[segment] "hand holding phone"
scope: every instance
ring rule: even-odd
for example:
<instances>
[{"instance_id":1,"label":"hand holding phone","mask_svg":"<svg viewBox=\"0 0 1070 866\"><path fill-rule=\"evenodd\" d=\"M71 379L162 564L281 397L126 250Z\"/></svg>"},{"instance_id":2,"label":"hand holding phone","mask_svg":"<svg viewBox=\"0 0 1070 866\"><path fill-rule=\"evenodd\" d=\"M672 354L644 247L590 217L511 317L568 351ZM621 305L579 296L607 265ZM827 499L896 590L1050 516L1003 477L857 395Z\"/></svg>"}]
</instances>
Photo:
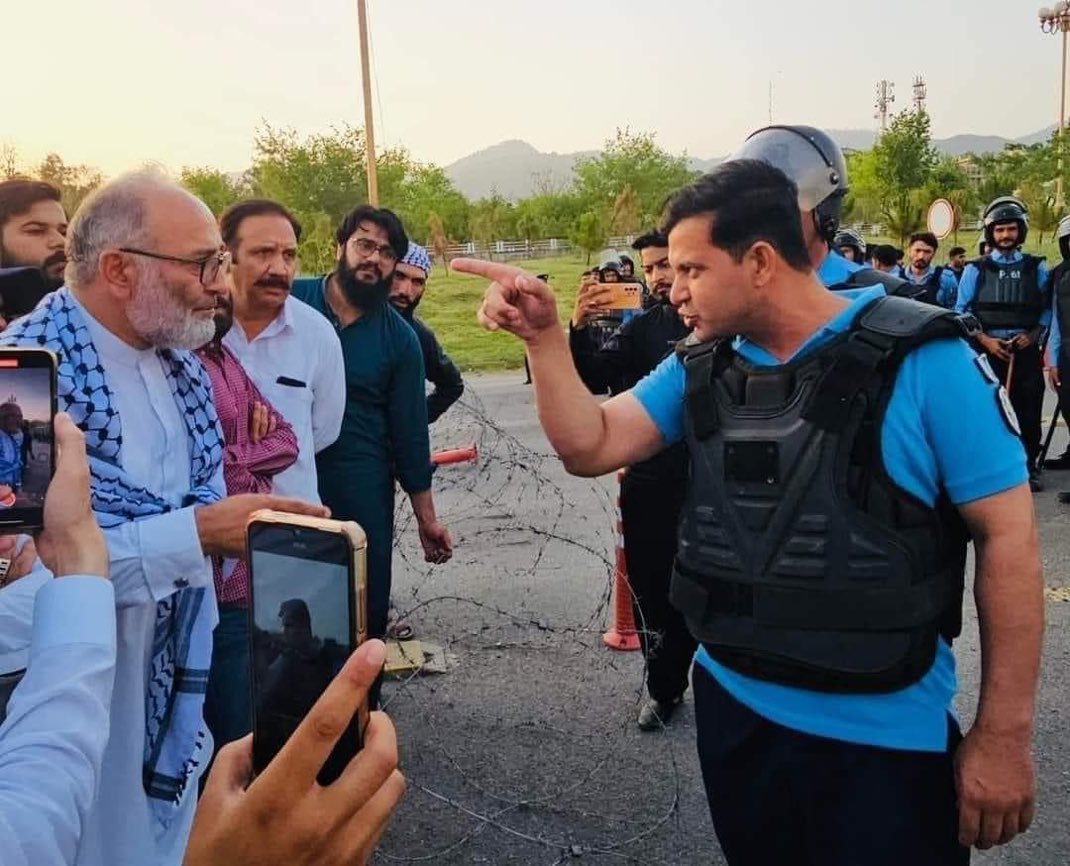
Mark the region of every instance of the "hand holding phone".
<instances>
[{"instance_id":1,"label":"hand holding phone","mask_svg":"<svg viewBox=\"0 0 1070 866\"><path fill-rule=\"evenodd\" d=\"M398 761L396 734L388 716L379 712L370 714L361 755L349 762L345 776L322 789L317 781L320 770L359 707L366 705L368 691L383 666L385 651L382 642L374 640L362 645L350 658L273 761L254 779L251 737L223 746L216 759L197 810L183 866L261 866L265 863L284 863L290 866L311 866L323 863L364 863L371 856L404 792L405 780L396 768Z\"/></svg>"},{"instance_id":2,"label":"hand holding phone","mask_svg":"<svg viewBox=\"0 0 1070 866\"><path fill-rule=\"evenodd\" d=\"M358 524L270 511L259 511L250 516L248 528L250 647L253 718L253 767L261 773L289 739L354 650L364 641L366 630L365 534ZM333 782L360 748L362 733L368 718L367 703L357 713L320 770L321 785Z\"/></svg>"}]
</instances>

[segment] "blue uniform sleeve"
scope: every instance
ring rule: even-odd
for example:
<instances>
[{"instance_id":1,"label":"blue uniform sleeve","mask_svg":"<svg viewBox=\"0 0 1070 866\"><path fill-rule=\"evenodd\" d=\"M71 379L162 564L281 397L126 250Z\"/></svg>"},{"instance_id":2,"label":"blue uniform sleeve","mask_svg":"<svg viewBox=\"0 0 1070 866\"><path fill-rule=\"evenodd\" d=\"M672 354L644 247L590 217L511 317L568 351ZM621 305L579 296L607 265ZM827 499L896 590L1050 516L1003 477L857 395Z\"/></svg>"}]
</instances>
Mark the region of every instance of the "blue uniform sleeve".
<instances>
[{"instance_id":1,"label":"blue uniform sleeve","mask_svg":"<svg viewBox=\"0 0 1070 866\"><path fill-rule=\"evenodd\" d=\"M972 312L972 307L976 294L978 274L977 267L969 263L965 268L959 282L955 310L959 313Z\"/></svg>"},{"instance_id":2,"label":"blue uniform sleeve","mask_svg":"<svg viewBox=\"0 0 1070 866\"><path fill-rule=\"evenodd\" d=\"M685 434L684 421L685 404L684 400L686 380L684 366L676 354L672 353L663 360L659 365L632 388L630 393L635 397L656 425L665 443L671 445L683 439Z\"/></svg>"},{"instance_id":3,"label":"blue uniform sleeve","mask_svg":"<svg viewBox=\"0 0 1070 866\"><path fill-rule=\"evenodd\" d=\"M987 497L1025 483L1028 478L1024 450L1014 428L1017 422L987 359L979 356L962 340L945 340L924 344L905 359L899 373L882 430L882 453L891 478L929 505L935 502L942 487L957 506Z\"/></svg>"},{"instance_id":4,"label":"blue uniform sleeve","mask_svg":"<svg viewBox=\"0 0 1070 866\"><path fill-rule=\"evenodd\" d=\"M1048 329L1051 325L1052 320L1051 287L1050 272L1044 262L1040 262L1038 266L1038 279L1039 287L1044 298L1045 308L1038 322L1038 324Z\"/></svg>"},{"instance_id":5,"label":"blue uniform sleeve","mask_svg":"<svg viewBox=\"0 0 1070 866\"><path fill-rule=\"evenodd\" d=\"M419 493L430 489L432 477L428 428L424 362L422 351L416 333L398 317L399 325L393 332L393 338L401 344L396 347L396 355L391 379L388 410L389 433L399 482L406 493Z\"/></svg>"}]
</instances>

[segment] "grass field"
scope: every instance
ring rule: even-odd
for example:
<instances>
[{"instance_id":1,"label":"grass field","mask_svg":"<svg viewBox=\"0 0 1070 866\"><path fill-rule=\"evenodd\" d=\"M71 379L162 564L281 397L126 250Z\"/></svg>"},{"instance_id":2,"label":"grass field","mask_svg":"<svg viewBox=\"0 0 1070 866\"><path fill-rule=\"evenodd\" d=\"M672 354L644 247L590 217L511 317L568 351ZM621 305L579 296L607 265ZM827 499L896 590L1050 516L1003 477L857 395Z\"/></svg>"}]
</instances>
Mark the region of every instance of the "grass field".
<instances>
[{"instance_id":1,"label":"grass field","mask_svg":"<svg viewBox=\"0 0 1070 866\"><path fill-rule=\"evenodd\" d=\"M458 366L466 372L513 369L523 366L523 345L511 335L486 332L476 321L475 316L486 285L485 280L444 272L444 268L436 267L431 276L427 293L419 309L420 316L432 327L447 352ZM578 257L560 257L549 259L513 262L533 273L548 273L557 298L562 323L570 317L581 274L586 268L585 259ZM1040 245L1032 235L1026 248L1032 253L1046 256L1049 269L1061 260L1056 243L1049 232ZM967 248L969 258L976 256L976 233L961 232L957 243ZM957 244L951 237L942 242L936 258L937 263L946 262L946 250ZM892 243L891 239L869 238L874 243Z\"/></svg>"},{"instance_id":2,"label":"grass field","mask_svg":"<svg viewBox=\"0 0 1070 866\"><path fill-rule=\"evenodd\" d=\"M427 293L419 308L419 315L432 327L447 353L463 371L478 371L512 369L523 366L524 353L522 343L511 335L487 332L476 322L476 313L486 285L486 280L446 272L437 265L429 280ZM534 273L548 273L558 299L559 311L563 322L570 318L581 273L586 269L585 258L560 257L551 259L517 262L513 263Z\"/></svg>"}]
</instances>

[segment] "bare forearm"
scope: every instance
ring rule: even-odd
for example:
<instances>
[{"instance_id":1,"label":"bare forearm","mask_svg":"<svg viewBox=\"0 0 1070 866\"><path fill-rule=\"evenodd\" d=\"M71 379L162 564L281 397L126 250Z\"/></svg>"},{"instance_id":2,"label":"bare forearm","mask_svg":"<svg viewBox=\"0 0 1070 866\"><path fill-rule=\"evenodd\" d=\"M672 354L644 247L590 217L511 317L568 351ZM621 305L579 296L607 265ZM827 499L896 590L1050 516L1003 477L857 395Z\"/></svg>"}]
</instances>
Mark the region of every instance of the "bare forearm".
<instances>
[{"instance_id":1,"label":"bare forearm","mask_svg":"<svg viewBox=\"0 0 1070 866\"><path fill-rule=\"evenodd\" d=\"M590 461L600 451L605 435L605 423L600 402L592 395L577 372L565 333L556 327L527 346L539 419L552 447L562 459L567 469L574 474L600 474Z\"/></svg>"},{"instance_id":2,"label":"bare forearm","mask_svg":"<svg viewBox=\"0 0 1070 866\"><path fill-rule=\"evenodd\" d=\"M437 518L432 491L429 489L424 491L409 494L410 502L417 520L420 525L427 525L436 522Z\"/></svg>"},{"instance_id":3,"label":"bare forearm","mask_svg":"<svg viewBox=\"0 0 1070 866\"><path fill-rule=\"evenodd\" d=\"M1026 532L1008 533L977 541L977 569L975 583L975 596L979 614L982 661L982 677L976 724L983 729L1005 734L1032 737L1035 696L1039 671L1043 631L1043 587L1038 545L1035 527Z\"/></svg>"}]
</instances>

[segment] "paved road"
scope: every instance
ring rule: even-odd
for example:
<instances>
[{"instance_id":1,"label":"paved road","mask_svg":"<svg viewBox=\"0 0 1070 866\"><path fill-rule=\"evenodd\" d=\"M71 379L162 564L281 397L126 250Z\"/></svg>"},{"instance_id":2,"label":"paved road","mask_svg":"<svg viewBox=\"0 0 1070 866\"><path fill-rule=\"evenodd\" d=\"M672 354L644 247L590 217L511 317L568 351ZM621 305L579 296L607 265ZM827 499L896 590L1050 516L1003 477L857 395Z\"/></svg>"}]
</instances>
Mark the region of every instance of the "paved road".
<instances>
[{"instance_id":1,"label":"paved road","mask_svg":"<svg viewBox=\"0 0 1070 866\"><path fill-rule=\"evenodd\" d=\"M456 662L449 673L390 683L384 692L399 729L409 793L377 857L377 863L496 864L620 863L723 864L707 813L694 746L694 723L690 699L668 731L642 735L633 724L642 686L642 658L604 650L599 636L607 620L614 488L611 479L571 479L549 455L520 374L470 377L464 407L455 407L433 428L435 449L478 443L483 456L478 466L443 467L436 476L436 499L458 546L452 563L432 570L416 559L416 540L405 503L398 508L400 541L395 566L395 603L408 611L418 636L444 644ZM1045 669L1039 705L1037 748L1041 802L1034 829L1009 847L975 856L974 863L1043 866L1070 861L1070 715L1065 672L1070 661L1070 603L1048 600ZM1051 490L1037 496L1048 586L1070 585L1065 512L1054 499L1060 476L1050 472ZM958 644L964 718L971 716L979 673L975 613L969 600L965 632ZM1053 455L1066 444L1065 431L1058 431ZM1061 477L1070 490L1070 472Z\"/></svg>"}]
</instances>

